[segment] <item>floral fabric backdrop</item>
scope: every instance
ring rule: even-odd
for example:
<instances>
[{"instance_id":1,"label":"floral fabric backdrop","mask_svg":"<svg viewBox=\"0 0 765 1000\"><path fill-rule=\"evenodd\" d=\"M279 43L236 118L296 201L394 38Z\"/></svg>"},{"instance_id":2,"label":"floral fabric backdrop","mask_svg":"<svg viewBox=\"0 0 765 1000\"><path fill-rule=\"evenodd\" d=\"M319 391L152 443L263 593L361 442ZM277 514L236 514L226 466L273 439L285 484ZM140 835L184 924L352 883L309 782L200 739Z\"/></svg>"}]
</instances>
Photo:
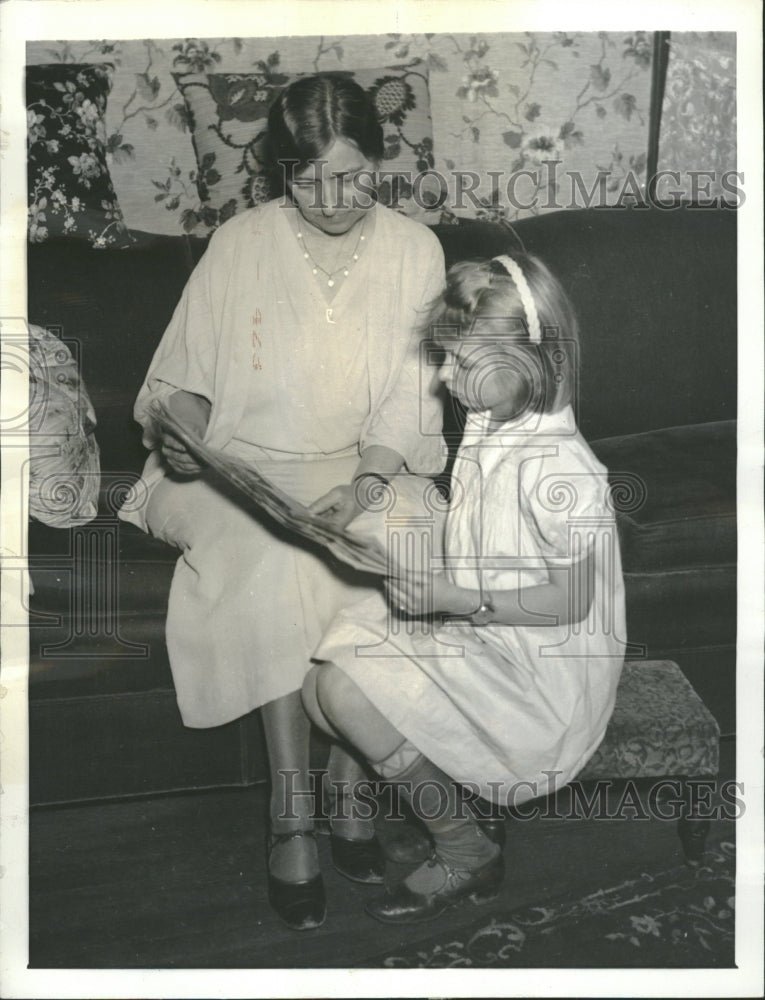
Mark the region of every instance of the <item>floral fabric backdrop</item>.
<instances>
[{"instance_id":1,"label":"floral fabric backdrop","mask_svg":"<svg viewBox=\"0 0 765 1000\"><path fill-rule=\"evenodd\" d=\"M111 179L106 153L104 114L111 85L111 65L104 63L87 65L60 63L28 68L26 87L28 152L27 156L28 218L28 235L30 242L43 242L55 235L87 237L95 247L130 245Z\"/></svg>"},{"instance_id":2,"label":"floral fabric backdrop","mask_svg":"<svg viewBox=\"0 0 765 1000\"><path fill-rule=\"evenodd\" d=\"M196 227L200 223L213 226L223 223L227 218L275 195L263 156L269 109L277 94L301 77L280 72L275 56L251 73L198 73L174 74L175 81L184 98L198 167L197 189L202 199L202 211L187 209L181 221L186 228ZM401 184L380 178L377 187L378 200L428 224L432 218L424 197L413 197L417 188L403 178L417 176L433 167L433 144L427 68L417 59L404 68L342 71L368 92L383 130L384 167L394 176L403 179ZM435 222L440 214L436 208Z\"/></svg>"},{"instance_id":3,"label":"floral fabric backdrop","mask_svg":"<svg viewBox=\"0 0 765 1000\"><path fill-rule=\"evenodd\" d=\"M250 73L262 66L281 73L399 67L421 59L428 69L433 131L432 165L450 184L443 215L510 219L571 205L571 174L576 171L589 192L601 171L609 171L606 199L619 200L627 174L642 188L645 181L653 35L649 32L439 34L119 41L30 42L27 57L29 63L110 61L116 68L106 113L107 152L113 181L127 225L133 229L170 234L207 231L197 187L198 176L186 106L171 74L197 72ZM472 197L464 195L460 206L454 171L473 171L482 178ZM507 182L515 174L517 183L509 193Z\"/></svg>"},{"instance_id":4,"label":"floral fabric backdrop","mask_svg":"<svg viewBox=\"0 0 765 1000\"><path fill-rule=\"evenodd\" d=\"M671 34L670 54L662 113L658 169L678 171L682 175L689 170L714 171L715 177L703 182L704 198L707 190L714 197L725 193L720 184L720 177L727 171L736 170L736 37L734 33L710 32L689 32Z\"/></svg>"}]
</instances>

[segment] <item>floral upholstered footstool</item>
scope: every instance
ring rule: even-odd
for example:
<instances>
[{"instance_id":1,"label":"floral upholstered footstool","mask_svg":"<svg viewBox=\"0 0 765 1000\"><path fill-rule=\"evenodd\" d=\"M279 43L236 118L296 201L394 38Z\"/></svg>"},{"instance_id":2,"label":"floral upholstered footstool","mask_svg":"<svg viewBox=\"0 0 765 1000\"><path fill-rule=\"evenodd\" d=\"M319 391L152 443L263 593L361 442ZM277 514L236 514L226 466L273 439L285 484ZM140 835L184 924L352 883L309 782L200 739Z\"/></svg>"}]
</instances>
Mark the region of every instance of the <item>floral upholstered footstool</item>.
<instances>
[{"instance_id":1,"label":"floral upholstered footstool","mask_svg":"<svg viewBox=\"0 0 765 1000\"><path fill-rule=\"evenodd\" d=\"M655 661L626 661L617 692L615 708L603 741L597 751L576 778L580 781L672 777L678 779L682 807L678 822L678 831L687 864L695 866L701 862L710 825L710 791L719 767L719 726L676 663L668 660Z\"/></svg>"}]
</instances>

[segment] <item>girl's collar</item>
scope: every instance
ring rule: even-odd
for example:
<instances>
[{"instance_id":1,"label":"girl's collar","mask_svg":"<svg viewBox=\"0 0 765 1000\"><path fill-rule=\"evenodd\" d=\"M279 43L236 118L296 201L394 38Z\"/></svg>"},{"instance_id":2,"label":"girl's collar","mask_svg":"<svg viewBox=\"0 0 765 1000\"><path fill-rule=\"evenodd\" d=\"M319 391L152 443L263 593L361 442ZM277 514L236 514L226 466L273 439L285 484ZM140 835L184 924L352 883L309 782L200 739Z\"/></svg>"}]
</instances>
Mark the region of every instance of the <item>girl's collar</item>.
<instances>
[{"instance_id":1,"label":"girl's collar","mask_svg":"<svg viewBox=\"0 0 765 1000\"><path fill-rule=\"evenodd\" d=\"M490 435L495 438L541 433L564 433L570 435L576 432L576 422L572 407L568 405L559 411L552 413L543 413L529 412L516 419L500 423L494 420L489 410L468 413L465 425L464 437L472 435L483 437Z\"/></svg>"}]
</instances>

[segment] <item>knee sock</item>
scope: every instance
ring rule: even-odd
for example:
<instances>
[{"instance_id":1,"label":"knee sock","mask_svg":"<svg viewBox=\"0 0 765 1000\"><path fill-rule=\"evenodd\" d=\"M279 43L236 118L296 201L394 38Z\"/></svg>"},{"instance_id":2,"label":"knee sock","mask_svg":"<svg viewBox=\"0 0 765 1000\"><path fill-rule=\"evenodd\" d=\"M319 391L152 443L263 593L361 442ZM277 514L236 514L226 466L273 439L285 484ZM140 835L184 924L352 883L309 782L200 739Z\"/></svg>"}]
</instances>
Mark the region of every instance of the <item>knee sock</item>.
<instances>
[{"instance_id":1,"label":"knee sock","mask_svg":"<svg viewBox=\"0 0 765 1000\"><path fill-rule=\"evenodd\" d=\"M409 741L404 741L389 757L371 765L380 776L397 784L401 793L416 815L430 832L436 847L436 853L450 868L466 871L478 870L496 857L500 849L482 833L472 814L465 805L456 783L430 760L422 755ZM425 862L405 880L411 890L425 893L434 891L444 883L444 874L442 870Z\"/></svg>"}]
</instances>

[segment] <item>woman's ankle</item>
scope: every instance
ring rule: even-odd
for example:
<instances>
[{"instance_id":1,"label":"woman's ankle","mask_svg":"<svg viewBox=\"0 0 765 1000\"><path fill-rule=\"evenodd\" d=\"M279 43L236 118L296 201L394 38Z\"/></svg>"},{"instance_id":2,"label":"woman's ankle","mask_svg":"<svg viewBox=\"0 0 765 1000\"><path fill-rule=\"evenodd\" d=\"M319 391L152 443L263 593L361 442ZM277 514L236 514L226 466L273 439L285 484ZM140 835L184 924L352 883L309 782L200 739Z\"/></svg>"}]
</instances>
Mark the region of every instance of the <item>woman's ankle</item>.
<instances>
[{"instance_id":1,"label":"woman's ankle","mask_svg":"<svg viewBox=\"0 0 765 1000\"><path fill-rule=\"evenodd\" d=\"M299 832L313 832L315 828L315 817L311 814L299 814L294 812L286 813L272 804L269 815L269 832L274 838Z\"/></svg>"},{"instance_id":2,"label":"woman's ankle","mask_svg":"<svg viewBox=\"0 0 765 1000\"><path fill-rule=\"evenodd\" d=\"M267 861L270 874L281 881L292 882L300 882L307 881L319 873L319 865L317 844L311 831L307 831L302 835L296 830L294 836L286 833L272 835Z\"/></svg>"}]
</instances>

